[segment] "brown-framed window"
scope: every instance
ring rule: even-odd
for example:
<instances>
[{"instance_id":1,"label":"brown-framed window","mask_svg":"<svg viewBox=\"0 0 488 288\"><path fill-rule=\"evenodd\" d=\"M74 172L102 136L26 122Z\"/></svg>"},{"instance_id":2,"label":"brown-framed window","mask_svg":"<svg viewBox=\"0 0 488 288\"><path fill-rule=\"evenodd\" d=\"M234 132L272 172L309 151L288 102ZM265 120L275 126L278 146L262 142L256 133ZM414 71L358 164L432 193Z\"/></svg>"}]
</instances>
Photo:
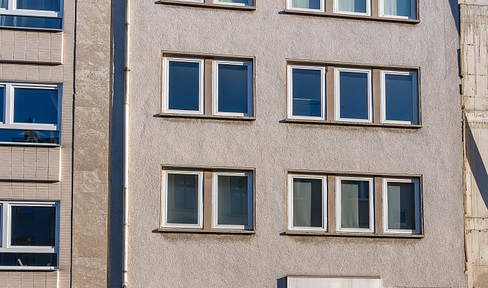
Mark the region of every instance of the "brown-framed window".
<instances>
[{"instance_id":1,"label":"brown-framed window","mask_svg":"<svg viewBox=\"0 0 488 288\"><path fill-rule=\"evenodd\" d=\"M306 122L330 124L346 124L384 126L395 126L419 128L421 124L419 85L419 69L411 67L378 67L349 64L288 61L287 70L287 122Z\"/></svg>"},{"instance_id":2,"label":"brown-framed window","mask_svg":"<svg viewBox=\"0 0 488 288\"><path fill-rule=\"evenodd\" d=\"M186 5L198 7L221 8L225 9L248 10L256 10L256 0L160 0L161 4L182 5Z\"/></svg>"},{"instance_id":3,"label":"brown-framed window","mask_svg":"<svg viewBox=\"0 0 488 288\"><path fill-rule=\"evenodd\" d=\"M363 175L338 173L296 172L290 171L288 175L287 188L287 234L311 235L389 237L422 237L423 233L422 225L421 176L375 175Z\"/></svg>"},{"instance_id":4,"label":"brown-framed window","mask_svg":"<svg viewBox=\"0 0 488 288\"><path fill-rule=\"evenodd\" d=\"M246 120L255 120L253 58L225 56L204 56L169 53L163 53L162 62L162 89L161 116L218 118Z\"/></svg>"},{"instance_id":5,"label":"brown-framed window","mask_svg":"<svg viewBox=\"0 0 488 288\"><path fill-rule=\"evenodd\" d=\"M250 169L193 168L163 167L161 182L161 213L159 230L163 232L189 232L212 233L253 233L255 225L254 216L254 170Z\"/></svg>"}]
</instances>

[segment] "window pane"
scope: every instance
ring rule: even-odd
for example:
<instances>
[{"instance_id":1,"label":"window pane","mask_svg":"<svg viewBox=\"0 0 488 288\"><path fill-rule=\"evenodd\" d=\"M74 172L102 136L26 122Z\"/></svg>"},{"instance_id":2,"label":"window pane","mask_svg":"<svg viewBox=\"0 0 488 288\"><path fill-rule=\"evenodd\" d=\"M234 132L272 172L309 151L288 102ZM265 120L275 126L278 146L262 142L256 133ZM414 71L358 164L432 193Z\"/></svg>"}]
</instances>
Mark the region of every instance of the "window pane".
<instances>
[{"instance_id":1,"label":"window pane","mask_svg":"<svg viewBox=\"0 0 488 288\"><path fill-rule=\"evenodd\" d=\"M346 12L366 13L366 1L370 1L368 0L337 0L339 3L339 11Z\"/></svg>"},{"instance_id":2,"label":"window pane","mask_svg":"<svg viewBox=\"0 0 488 288\"><path fill-rule=\"evenodd\" d=\"M224 3L239 3L243 4L248 5L248 2L250 1L246 0L220 0L217 2Z\"/></svg>"},{"instance_id":3,"label":"window pane","mask_svg":"<svg viewBox=\"0 0 488 288\"><path fill-rule=\"evenodd\" d=\"M17 9L39 10L60 11L60 0L17 0Z\"/></svg>"},{"instance_id":4,"label":"window pane","mask_svg":"<svg viewBox=\"0 0 488 288\"><path fill-rule=\"evenodd\" d=\"M169 63L169 109L179 110L199 111L200 80L200 63L177 62L171 61Z\"/></svg>"},{"instance_id":5,"label":"window pane","mask_svg":"<svg viewBox=\"0 0 488 288\"><path fill-rule=\"evenodd\" d=\"M321 0L292 0L292 8L296 8L313 9L320 9L320 4Z\"/></svg>"},{"instance_id":6,"label":"window pane","mask_svg":"<svg viewBox=\"0 0 488 288\"><path fill-rule=\"evenodd\" d=\"M0 142L4 142L27 143L34 143L55 144L60 144L60 136L58 131L45 131L23 130L0 129Z\"/></svg>"},{"instance_id":7,"label":"window pane","mask_svg":"<svg viewBox=\"0 0 488 288\"><path fill-rule=\"evenodd\" d=\"M322 211L323 196L322 189L322 181L318 179L301 179L293 178L293 227L322 227L323 212Z\"/></svg>"},{"instance_id":8,"label":"window pane","mask_svg":"<svg viewBox=\"0 0 488 288\"><path fill-rule=\"evenodd\" d=\"M8 27L29 28L34 28L53 29L58 30L62 29L62 18L38 17L15 16L5 15L0 15L0 26Z\"/></svg>"},{"instance_id":9,"label":"window pane","mask_svg":"<svg viewBox=\"0 0 488 288\"><path fill-rule=\"evenodd\" d=\"M14 122L21 123L39 123L58 124L58 90L37 89L25 88L15 88L14 93Z\"/></svg>"},{"instance_id":10,"label":"window pane","mask_svg":"<svg viewBox=\"0 0 488 288\"><path fill-rule=\"evenodd\" d=\"M407 121L415 123L418 122L414 118L413 112L414 108L413 97L417 97L413 95L413 80L411 75L399 75L385 74L386 110L386 120L390 120Z\"/></svg>"},{"instance_id":11,"label":"window pane","mask_svg":"<svg viewBox=\"0 0 488 288\"><path fill-rule=\"evenodd\" d=\"M321 70L292 69L292 85L293 89L292 93L293 101L293 110L292 112L294 116L302 116L321 117Z\"/></svg>"},{"instance_id":12,"label":"window pane","mask_svg":"<svg viewBox=\"0 0 488 288\"><path fill-rule=\"evenodd\" d=\"M0 0L0 8L7 8L8 6L8 0Z\"/></svg>"},{"instance_id":13,"label":"window pane","mask_svg":"<svg viewBox=\"0 0 488 288\"><path fill-rule=\"evenodd\" d=\"M248 205L249 197L248 176L218 176L218 225L248 225Z\"/></svg>"},{"instance_id":14,"label":"window pane","mask_svg":"<svg viewBox=\"0 0 488 288\"><path fill-rule=\"evenodd\" d=\"M172 174L168 174L168 184L167 207L167 223L190 224L198 224L198 175Z\"/></svg>"},{"instance_id":15,"label":"window pane","mask_svg":"<svg viewBox=\"0 0 488 288\"><path fill-rule=\"evenodd\" d=\"M369 182L367 181L341 180L341 228L369 228Z\"/></svg>"},{"instance_id":16,"label":"window pane","mask_svg":"<svg viewBox=\"0 0 488 288\"><path fill-rule=\"evenodd\" d=\"M388 202L388 229L402 229L415 230L415 190L414 183L391 183L391 182L387 184Z\"/></svg>"},{"instance_id":17,"label":"window pane","mask_svg":"<svg viewBox=\"0 0 488 288\"><path fill-rule=\"evenodd\" d=\"M248 86L248 72L249 66L218 64L218 112L228 112L248 114L248 100L249 95Z\"/></svg>"},{"instance_id":18,"label":"window pane","mask_svg":"<svg viewBox=\"0 0 488 288\"><path fill-rule=\"evenodd\" d=\"M57 254L53 253L0 253L0 266L41 266L52 267L57 266Z\"/></svg>"},{"instance_id":19,"label":"window pane","mask_svg":"<svg viewBox=\"0 0 488 288\"><path fill-rule=\"evenodd\" d=\"M401 16L410 17L411 11L411 6L412 0L384 0L384 15Z\"/></svg>"},{"instance_id":20,"label":"window pane","mask_svg":"<svg viewBox=\"0 0 488 288\"><path fill-rule=\"evenodd\" d=\"M5 89L4 87L0 87L0 122L4 122L5 104Z\"/></svg>"},{"instance_id":21,"label":"window pane","mask_svg":"<svg viewBox=\"0 0 488 288\"><path fill-rule=\"evenodd\" d=\"M11 206L11 244L15 246L55 246L56 242L55 235L56 223L55 225L56 217L56 208L54 207L17 206Z\"/></svg>"},{"instance_id":22,"label":"window pane","mask_svg":"<svg viewBox=\"0 0 488 288\"><path fill-rule=\"evenodd\" d=\"M368 119L368 76L366 73L346 72L340 72L340 118L355 119Z\"/></svg>"}]
</instances>

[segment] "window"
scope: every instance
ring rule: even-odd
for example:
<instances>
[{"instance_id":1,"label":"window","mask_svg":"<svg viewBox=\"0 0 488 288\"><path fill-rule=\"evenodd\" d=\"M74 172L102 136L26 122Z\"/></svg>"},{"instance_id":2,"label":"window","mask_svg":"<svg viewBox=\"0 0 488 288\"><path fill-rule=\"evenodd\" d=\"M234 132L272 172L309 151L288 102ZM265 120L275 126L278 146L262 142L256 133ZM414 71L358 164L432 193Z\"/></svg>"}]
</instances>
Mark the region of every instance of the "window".
<instances>
[{"instance_id":1,"label":"window","mask_svg":"<svg viewBox=\"0 0 488 288\"><path fill-rule=\"evenodd\" d=\"M337 13L357 15L371 15L371 5L370 0L334 0L334 12Z\"/></svg>"},{"instance_id":2,"label":"window","mask_svg":"<svg viewBox=\"0 0 488 288\"><path fill-rule=\"evenodd\" d=\"M384 229L384 233L397 233L418 234L420 231L420 206L419 183L417 179L384 179L383 181Z\"/></svg>"},{"instance_id":3,"label":"window","mask_svg":"<svg viewBox=\"0 0 488 288\"><path fill-rule=\"evenodd\" d=\"M241 6L252 6L253 4L253 0L214 0L215 3L218 4L230 5Z\"/></svg>"},{"instance_id":4,"label":"window","mask_svg":"<svg viewBox=\"0 0 488 288\"><path fill-rule=\"evenodd\" d=\"M358 178L342 177L337 179L337 199L337 231L354 232L374 232L373 180L372 178Z\"/></svg>"},{"instance_id":5,"label":"window","mask_svg":"<svg viewBox=\"0 0 488 288\"><path fill-rule=\"evenodd\" d=\"M61 85L55 85L4 83L0 83L0 98L1 102L0 107L0 142L12 142L42 144L60 144L61 110Z\"/></svg>"},{"instance_id":6,"label":"window","mask_svg":"<svg viewBox=\"0 0 488 288\"><path fill-rule=\"evenodd\" d=\"M353 69L340 68L336 69L335 86L336 120L341 121L372 122L371 74L371 70Z\"/></svg>"},{"instance_id":7,"label":"window","mask_svg":"<svg viewBox=\"0 0 488 288\"><path fill-rule=\"evenodd\" d=\"M303 66L298 66L290 65L288 68L288 118L303 119L313 119L326 120L325 101L325 67Z\"/></svg>"},{"instance_id":8,"label":"window","mask_svg":"<svg viewBox=\"0 0 488 288\"><path fill-rule=\"evenodd\" d=\"M305 11L315 11L324 12L325 10L324 0L287 0L287 6L289 9Z\"/></svg>"},{"instance_id":9,"label":"window","mask_svg":"<svg viewBox=\"0 0 488 288\"><path fill-rule=\"evenodd\" d=\"M255 0L161 0L159 1L165 4L175 4L190 5L200 7L211 7L222 8L232 9L255 10Z\"/></svg>"},{"instance_id":10,"label":"window","mask_svg":"<svg viewBox=\"0 0 488 288\"><path fill-rule=\"evenodd\" d=\"M254 100L253 67L252 60L232 58L226 59L208 57L204 58L197 58L179 57L171 53L171 57L163 57L163 85L162 116L183 116L214 118L239 119L252 119L254 112Z\"/></svg>"},{"instance_id":11,"label":"window","mask_svg":"<svg viewBox=\"0 0 488 288\"><path fill-rule=\"evenodd\" d=\"M161 231L175 230L195 232L236 233L254 230L254 206L253 172L245 170L223 170L207 169L203 170L193 169L164 169L162 178L161 215Z\"/></svg>"},{"instance_id":12,"label":"window","mask_svg":"<svg viewBox=\"0 0 488 288\"><path fill-rule=\"evenodd\" d=\"M385 71L381 71L381 121L385 123L412 124L418 124L418 103L417 80L417 73L413 72Z\"/></svg>"},{"instance_id":13,"label":"window","mask_svg":"<svg viewBox=\"0 0 488 288\"><path fill-rule=\"evenodd\" d=\"M416 19L416 0L379 0L379 5L380 9L379 14L382 17L388 17L404 19Z\"/></svg>"},{"instance_id":14,"label":"window","mask_svg":"<svg viewBox=\"0 0 488 288\"><path fill-rule=\"evenodd\" d=\"M291 230L316 231L327 231L327 181L326 177L291 175L289 175L288 192L288 229Z\"/></svg>"},{"instance_id":15,"label":"window","mask_svg":"<svg viewBox=\"0 0 488 288\"><path fill-rule=\"evenodd\" d=\"M58 269L58 263L59 214L59 205L54 202L38 202L40 203L28 202L0 201L1 217L1 228L0 269L16 270L20 269L35 270Z\"/></svg>"},{"instance_id":16,"label":"window","mask_svg":"<svg viewBox=\"0 0 488 288\"><path fill-rule=\"evenodd\" d=\"M62 18L63 2L60 0L47 0L43 1L35 0L0 0L0 26L7 27L30 28L62 30Z\"/></svg>"}]
</instances>

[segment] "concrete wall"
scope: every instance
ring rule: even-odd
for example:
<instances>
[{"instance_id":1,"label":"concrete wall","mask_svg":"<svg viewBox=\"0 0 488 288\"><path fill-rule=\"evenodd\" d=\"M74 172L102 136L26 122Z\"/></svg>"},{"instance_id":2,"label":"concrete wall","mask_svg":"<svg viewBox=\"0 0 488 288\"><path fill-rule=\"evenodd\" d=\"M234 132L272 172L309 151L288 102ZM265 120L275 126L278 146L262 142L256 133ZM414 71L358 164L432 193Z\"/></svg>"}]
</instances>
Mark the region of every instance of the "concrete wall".
<instances>
[{"instance_id":1,"label":"concrete wall","mask_svg":"<svg viewBox=\"0 0 488 288\"><path fill-rule=\"evenodd\" d=\"M275 287L287 275L354 276L381 277L384 287L466 287L467 282L464 267L462 172L463 155L458 66L458 1L420 1L421 24L407 24L284 14L283 0L258 1L256 12L163 5L153 1L132 1L132 63L130 122L129 277L130 287ZM286 228L286 169L384 173L423 174L424 239L398 239L284 236ZM286 113L286 58L292 59L349 62L364 64L417 66L421 67L421 99L423 127L416 130L410 129L297 124L283 123ZM160 167L165 164L243 167L256 167L256 235L219 235L158 233L160 210ZM161 50L256 57L256 122L195 119L160 118L161 90ZM123 77L123 71L117 70L115 78Z\"/></svg>"}]
</instances>

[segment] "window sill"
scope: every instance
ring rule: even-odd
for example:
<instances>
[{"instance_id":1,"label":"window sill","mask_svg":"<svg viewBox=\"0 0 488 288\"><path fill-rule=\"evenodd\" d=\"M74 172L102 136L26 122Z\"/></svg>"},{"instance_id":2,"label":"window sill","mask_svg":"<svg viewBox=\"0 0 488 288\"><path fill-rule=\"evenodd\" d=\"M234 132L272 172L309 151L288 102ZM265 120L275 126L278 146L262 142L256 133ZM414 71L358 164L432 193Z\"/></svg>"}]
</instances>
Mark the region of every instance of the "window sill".
<instances>
[{"instance_id":1,"label":"window sill","mask_svg":"<svg viewBox=\"0 0 488 288\"><path fill-rule=\"evenodd\" d=\"M342 232L329 233L331 232L309 231L293 231L287 230L284 235L293 236L310 236L333 237L348 237L379 238L390 238L413 239L421 239L425 238L425 235L417 234L386 234L362 233Z\"/></svg>"},{"instance_id":2,"label":"window sill","mask_svg":"<svg viewBox=\"0 0 488 288\"><path fill-rule=\"evenodd\" d=\"M157 232L164 233L183 233L204 234L233 234L248 235L252 235L256 233L255 230L241 230L223 229L219 229L207 230L199 229L171 228L158 228Z\"/></svg>"},{"instance_id":3,"label":"window sill","mask_svg":"<svg viewBox=\"0 0 488 288\"><path fill-rule=\"evenodd\" d=\"M58 29L44 28L22 27L5 26L1 26L0 24L0 30L7 30L26 31L44 32L59 33L63 32L63 29Z\"/></svg>"},{"instance_id":4,"label":"window sill","mask_svg":"<svg viewBox=\"0 0 488 288\"><path fill-rule=\"evenodd\" d=\"M399 124L381 123L360 122L338 121L331 121L319 120L297 119L285 119L284 121L287 123L303 124L326 125L332 125L355 126L360 126L377 127L394 128L415 129L419 129L423 127L422 125Z\"/></svg>"},{"instance_id":5,"label":"window sill","mask_svg":"<svg viewBox=\"0 0 488 288\"><path fill-rule=\"evenodd\" d=\"M40 272L38 271L45 272L54 272L59 270L59 268L55 267L42 267L22 266L10 266L12 267L6 266L0 266L0 271L5 271L22 272L33 271Z\"/></svg>"},{"instance_id":6,"label":"window sill","mask_svg":"<svg viewBox=\"0 0 488 288\"><path fill-rule=\"evenodd\" d=\"M61 145L59 144L40 143L31 143L13 142L0 142L0 146L20 146L39 147L50 147L54 148L61 147Z\"/></svg>"},{"instance_id":7,"label":"window sill","mask_svg":"<svg viewBox=\"0 0 488 288\"><path fill-rule=\"evenodd\" d=\"M190 118L203 119L224 120L245 121L255 121L257 117L251 117L231 116L211 115L188 114L178 114L164 113L160 113L159 116L163 118Z\"/></svg>"},{"instance_id":8,"label":"window sill","mask_svg":"<svg viewBox=\"0 0 488 288\"><path fill-rule=\"evenodd\" d=\"M160 0L159 2L162 4L170 5L185 6L190 6L204 8L229 9L232 10L255 11L256 10L256 6L244 6L232 5L224 4L206 3L192 2L188 2L173 0Z\"/></svg>"},{"instance_id":9,"label":"window sill","mask_svg":"<svg viewBox=\"0 0 488 288\"><path fill-rule=\"evenodd\" d=\"M420 23L420 19L404 19L398 18L386 17L359 15L354 15L326 12L304 11L290 9L286 9L283 11L287 14L293 14L304 15L315 16L328 17L345 18L349 19L366 20L376 21L391 22L411 24L416 24Z\"/></svg>"}]
</instances>

